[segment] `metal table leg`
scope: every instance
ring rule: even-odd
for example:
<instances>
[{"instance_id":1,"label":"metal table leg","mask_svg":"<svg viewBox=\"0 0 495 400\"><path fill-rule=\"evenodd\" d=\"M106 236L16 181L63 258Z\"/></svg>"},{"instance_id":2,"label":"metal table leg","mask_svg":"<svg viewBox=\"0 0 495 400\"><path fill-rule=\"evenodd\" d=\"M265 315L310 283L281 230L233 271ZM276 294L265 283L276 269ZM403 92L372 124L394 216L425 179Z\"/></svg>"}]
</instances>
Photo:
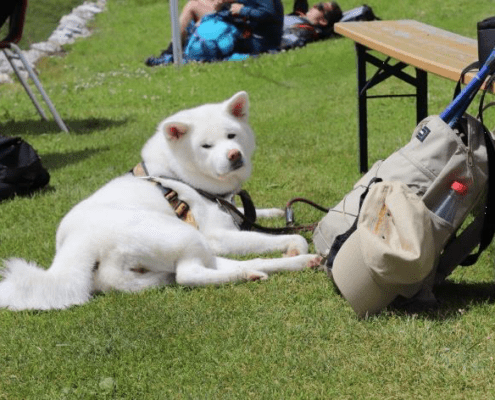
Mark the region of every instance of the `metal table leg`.
<instances>
[{"instance_id":1,"label":"metal table leg","mask_svg":"<svg viewBox=\"0 0 495 400\"><path fill-rule=\"evenodd\" d=\"M393 65L389 64L391 58L389 57L383 61L369 53L369 49L356 42L357 82L358 108L358 138L359 144L358 155L359 171L364 174L368 169L368 145L367 140L368 136L367 117L367 100L372 98L395 97L416 97L416 118L418 123L427 116L427 73L417 68L415 77L403 71L408 65L402 62L398 62ZM416 93L412 94L386 95L368 95L367 91L392 76L394 76L411 85L416 88ZM367 64L370 64L378 68L374 75L369 80L367 77Z\"/></svg>"}]
</instances>

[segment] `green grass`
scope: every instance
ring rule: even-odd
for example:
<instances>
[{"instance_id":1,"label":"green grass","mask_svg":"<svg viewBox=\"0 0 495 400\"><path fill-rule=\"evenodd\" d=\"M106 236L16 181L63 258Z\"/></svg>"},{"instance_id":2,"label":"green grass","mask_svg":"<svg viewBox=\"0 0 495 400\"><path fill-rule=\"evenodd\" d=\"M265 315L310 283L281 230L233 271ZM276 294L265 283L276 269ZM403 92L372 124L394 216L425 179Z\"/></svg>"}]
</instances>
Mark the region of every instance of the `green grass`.
<instances>
[{"instance_id":1,"label":"green grass","mask_svg":"<svg viewBox=\"0 0 495 400\"><path fill-rule=\"evenodd\" d=\"M407 399L489 399L494 397L495 309L493 301L493 245L474 267L457 270L447 284L436 290L442 306L434 312L411 314L391 310L365 321L358 320L347 303L337 295L323 272L280 273L263 282L190 289L174 286L150 290L137 294L107 293L82 306L63 311L41 312L0 312L0 399L54 399L127 398L131 399L196 398ZM41 81L72 133L61 133L54 122L42 122L19 83L0 86L0 134L20 135L37 149L51 175L50 188L30 198L20 198L0 203L0 259L19 256L49 267L54 254L55 231L62 217L77 203L112 178L127 171L140 160L139 150L162 118L183 108L225 99L240 90L247 90L251 101L251 123L258 136L253 176L246 186L258 206L282 206L292 197L303 196L329 206L339 201L359 177L357 166L355 56L351 40L341 39L313 44L303 49L239 62L148 69L142 62L166 46L170 38L167 3L160 0L108 0L108 11L96 17L93 36L66 47L65 56L43 60L37 67ZM491 14L490 1L473 0L468 4L459 0L422 2L377 0L370 5L382 19L415 19L471 37L476 37L476 22ZM380 99L369 103L370 161L383 158L407 142L415 125L414 102L410 99ZM429 76L429 113L439 113L451 99L454 82ZM302 205L295 209L299 223L317 222L323 215ZM393 79L382 86L384 92L410 89ZM361 4L359 0L341 4L347 9Z\"/></svg>"}]
</instances>

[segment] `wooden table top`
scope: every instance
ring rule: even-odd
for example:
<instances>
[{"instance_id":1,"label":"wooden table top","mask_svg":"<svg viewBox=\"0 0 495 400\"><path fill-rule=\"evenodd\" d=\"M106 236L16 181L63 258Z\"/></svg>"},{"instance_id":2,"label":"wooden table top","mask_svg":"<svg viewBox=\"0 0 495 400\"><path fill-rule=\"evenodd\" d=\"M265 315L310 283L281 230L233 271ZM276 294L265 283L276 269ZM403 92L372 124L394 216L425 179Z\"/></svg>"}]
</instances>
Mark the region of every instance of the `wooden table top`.
<instances>
[{"instance_id":1,"label":"wooden table top","mask_svg":"<svg viewBox=\"0 0 495 400\"><path fill-rule=\"evenodd\" d=\"M478 59L477 40L469 38L413 20L392 20L388 21L376 21L344 22L335 24L334 28L337 33L349 38L362 45L410 65L445 78L457 81L465 67ZM476 73L468 73L465 78L463 83L468 83Z\"/></svg>"}]
</instances>

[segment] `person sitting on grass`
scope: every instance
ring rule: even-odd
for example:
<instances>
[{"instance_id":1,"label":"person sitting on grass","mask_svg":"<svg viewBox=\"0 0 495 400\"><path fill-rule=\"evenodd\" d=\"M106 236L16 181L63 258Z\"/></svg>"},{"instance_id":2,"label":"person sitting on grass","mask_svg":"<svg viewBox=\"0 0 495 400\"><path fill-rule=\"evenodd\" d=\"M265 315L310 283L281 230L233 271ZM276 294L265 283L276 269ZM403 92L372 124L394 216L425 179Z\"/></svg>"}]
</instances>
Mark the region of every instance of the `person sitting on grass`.
<instances>
[{"instance_id":1,"label":"person sitting on grass","mask_svg":"<svg viewBox=\"0 0 495 400\"><path fill-rule=\"evenodd\" d=\"M189 0L184 7L179 18L179 23L181 35L181 40L183 48L187 44L188 32L188 28L193 21L194 25L191 26L196 26L205 15L219 11L223 8L227 0Z\"/></svg>"},{"instance_id":2,"label":"person sitting on grass","mask_svg":"<svg viewBox=\"0 0 495 400\"><path fill-rule=\"evenodd\" d=\"M189 0L183 9L179 18L182 44L185 48L189 39L205 16L215 13L228 18L230 22L242 31L242 38L236 41L234 48L234 53L257 54L278 49L280 45L283 27L283 6L280 0ZM172 55L172 44L158 58L150 57L145 63L150 66L157 65L168 62L167 55Z\"/></svg>"}]
</instances>

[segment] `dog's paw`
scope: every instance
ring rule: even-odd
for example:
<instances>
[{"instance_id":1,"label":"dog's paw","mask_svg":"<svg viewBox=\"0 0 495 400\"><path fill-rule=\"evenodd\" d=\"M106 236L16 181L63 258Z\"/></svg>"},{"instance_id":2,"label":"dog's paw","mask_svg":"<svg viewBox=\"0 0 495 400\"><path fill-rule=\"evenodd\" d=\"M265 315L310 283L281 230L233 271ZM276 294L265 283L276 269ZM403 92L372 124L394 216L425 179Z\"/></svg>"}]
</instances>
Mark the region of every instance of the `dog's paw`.
<instances>
[{"instance_id":1,"label":"dog's paw","mask_svg":"<svg viewBox=\"0 0 495 400\"><path fill-rule=\"evenodd\" d=\"M247 270L245 279L248 281L253 281L264 280L268 279L268 275L266 273L258 271L252 270L254 271L248 271Z\"/></svg>"},{"instance_id":2,"label":"dog's paw","mask_svg":"<svg viewBox=\"0 0 495 400\"><path fill-rule=\"evenodd\" d=\"M267 209L256 209L256 213L257 217L262 218L273 218L284 217L285 215L285 211L281 209L277 208L269 208Z\"/></svg>"},{"instance_id":3,"label":"dog's paw","mask_svg":"<svg viewBox=\"0 0 495 400\"><path fill-rule=\"evenodd\" d=\"M309 259L306 266L311 269L318 269L320 266L322 261L322 257L318 255L314 255L313 257Z\"/></svg>"},{"instance_id":4,"label":"dog's paw","mask_svg":"<svg viewBox=\"0 0 495 400\"><path fill-rule=\"evenodd\" d=\"M301 236L297 235L292 235L291 238L291 242L288 247L287 250L284 255L286 257L292 257L308 253L308 244L306 240L306 239Z\"/></svg>"}]
</instances>

